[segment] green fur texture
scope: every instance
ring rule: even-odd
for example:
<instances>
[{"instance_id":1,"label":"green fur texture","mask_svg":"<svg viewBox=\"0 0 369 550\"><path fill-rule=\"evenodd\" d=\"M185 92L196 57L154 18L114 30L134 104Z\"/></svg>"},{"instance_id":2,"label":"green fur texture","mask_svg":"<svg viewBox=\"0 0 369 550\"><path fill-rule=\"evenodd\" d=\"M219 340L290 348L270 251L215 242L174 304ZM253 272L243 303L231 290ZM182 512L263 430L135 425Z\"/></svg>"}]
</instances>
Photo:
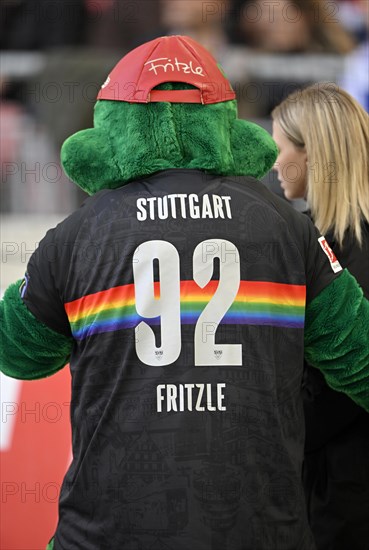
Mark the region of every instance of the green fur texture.
<instances>
[{"instance_id":1,"label":"green fur texture","mask_svg":"<svg viewBox=\"0 0 369 550\"><path fill-rule=\"evenodd\" d=\"M176 168L198 169L218 175L245 175L260 178L270 170L277 156L277 148L269 133L257 125L237 118L237 101L230 101L209 105L173 103L166 102L142 104L131 104L126 102L102 100L95 103L94 128L81 131L68 138L63 145L61 152L61 161L67 176L90 195L106 188L112 189L161 170ZM170 84L162 87L176 87Z\"/></svg>"},{"instance_id":2,"label":"green fur texture","mask_svg":"<svg viewBox=\"0 0 369 550\"><path fill-rule=\"evenodd\" d=\"M69 360L74 340L52 330L35 318L25 305L20 297L19 288L22 281L18 281L8 287L0 304L0 331L1 339L0 362L0 370L6 375L19 379L30 380L42 378L53 374L65 366Z\"/></svg>"},{"instance_id":3,"label":"green fur texture","mask_svg":"<svg viewBox=\"0 0 369 550\"><path fill-rule=\"evenodd\" d=\"M369 325L362 320L369 318L369 302L364 297L361 289L352 275L346 269L341 276L336 279L317 296L307 308L305 323L305 358L309 364L320 369L324 375L328 385L334 389L345 393L358 404L369 412Z\"/></svg>"}]
</instances>

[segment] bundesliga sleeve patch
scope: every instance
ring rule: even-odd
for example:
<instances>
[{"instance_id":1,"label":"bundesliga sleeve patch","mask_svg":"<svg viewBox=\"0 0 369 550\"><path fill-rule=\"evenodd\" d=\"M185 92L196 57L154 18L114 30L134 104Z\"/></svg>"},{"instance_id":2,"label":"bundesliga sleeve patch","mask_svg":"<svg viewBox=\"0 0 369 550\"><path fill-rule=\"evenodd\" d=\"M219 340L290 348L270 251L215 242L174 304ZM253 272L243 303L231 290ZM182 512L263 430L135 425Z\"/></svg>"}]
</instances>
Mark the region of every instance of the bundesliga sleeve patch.
<instances>
[{"instance_id":1,"label":"bundesliga sleeve patch","mask_svg":"<svg viewBox=\"0 0 369 550\"><path fill-rule=\"evenodd\" d=\"M324 236L323 236L318 239L319 243L324 252L327 256L330 262L333 271L336 273L342 270L342 268L334 253L327 242Z\"/></svg>"},{"instance_id":2,"label":"bundesliga sleeve patch","mask_svg":"<svg viewBox=\"0 0 369 550\"><path fill-rule=\"evenodd\" d=\"M29 281L29 276L26 272L23 280L19 288L19 290L21 298L23 298L26 292Z\"/></svg>"}]
</instances>

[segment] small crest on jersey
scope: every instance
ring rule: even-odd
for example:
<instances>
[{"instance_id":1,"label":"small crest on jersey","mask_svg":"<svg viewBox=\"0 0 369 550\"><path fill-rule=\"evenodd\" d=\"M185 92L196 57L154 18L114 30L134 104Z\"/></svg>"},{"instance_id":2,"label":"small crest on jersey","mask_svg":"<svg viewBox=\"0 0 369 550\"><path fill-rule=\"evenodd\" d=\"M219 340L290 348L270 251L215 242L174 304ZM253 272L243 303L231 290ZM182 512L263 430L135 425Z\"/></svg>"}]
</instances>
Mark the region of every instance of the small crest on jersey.
<instances>
[{"instance_id":1,"label":"small crest on jersey","mask_svg":"<svg viewBox=\"0 0 369 550\"><path fill-rule=\"evenodd\" d=\"M160 361L163 357L163 350L156 350L155 353L155 358Z\"/></svg>"},{"instance_id":2,"label":"small crest on jersey","mask_svg":"<svg viewBox=\"0 0 369 550\"><path fill-rule=\"evenodd\" d=\"M319 243L324 252L327 256L330 262L333 271L336 273L342 270L342 268L334 253L327 242L324 236L323 236L318 239Z\"/></svg>"},{"instance_id":3,"label":"small crest on jersey","mask_svg":"<svg viewBox=\"0 0 369 550\"><path fill-rule=\"evenodd\" d=\"M221 350L214 350L214 352L215 358L219 360L221 357L223 353L223 351Z\"/></svg>"}]
</instances>

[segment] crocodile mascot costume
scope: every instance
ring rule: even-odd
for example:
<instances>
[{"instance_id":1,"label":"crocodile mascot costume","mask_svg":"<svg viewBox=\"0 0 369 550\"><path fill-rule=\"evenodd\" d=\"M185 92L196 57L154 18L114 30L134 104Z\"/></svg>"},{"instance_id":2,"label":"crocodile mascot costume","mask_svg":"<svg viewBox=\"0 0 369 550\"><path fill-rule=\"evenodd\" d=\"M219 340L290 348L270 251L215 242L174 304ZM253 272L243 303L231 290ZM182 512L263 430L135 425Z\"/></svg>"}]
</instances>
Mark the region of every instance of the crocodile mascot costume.
<instances>
[{"instance_id":1,"label":"crocodile mascot costume","mask_svg":"<svg viewBox=\"0 0 369 550\"><path fill-rule=\"evenodd\" d=\"M8 376L28 380L49 376L69 363L72 377L71 411L73 460L61 488L58 526L48 548L98 550L144 549L249 550L272 548L310 550L315 546L307 522L301 480L304 439L301 386L304 357L323 372L329 384L369 410L369 305L353 277L342 268L308 218L271 193L258 180L274 165L277 149L269 134L257 125L238 119L235 93L213 57L200 45L184 35L154 39L130 52L114 68L100 90L95 108L94 128L81 131L67 139L61 150L62 165L70 178L90 195L81 208L47 233L28 263L26 277L8 288L1 303L1 370Z\"/></svg>"}]
</instances>

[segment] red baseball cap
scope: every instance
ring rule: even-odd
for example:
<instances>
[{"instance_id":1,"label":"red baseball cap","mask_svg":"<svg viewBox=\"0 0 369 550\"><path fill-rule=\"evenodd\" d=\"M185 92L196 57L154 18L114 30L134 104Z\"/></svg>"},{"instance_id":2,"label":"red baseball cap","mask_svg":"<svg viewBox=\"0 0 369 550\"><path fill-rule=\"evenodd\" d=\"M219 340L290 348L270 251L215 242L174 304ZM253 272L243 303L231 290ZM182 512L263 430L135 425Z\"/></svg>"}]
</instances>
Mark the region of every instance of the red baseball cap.
<instances>
[{"instance_id":1,"label":"red baseball cap","mask_svg":"<svg viewBox=\"0 0 369 550\"><path fill-rule=\"evenodd\" d=\"M113 69L100 90L96 99L122 101L132 103L166 102L177 103L195 103L210 104L233 100L237 97L229 82L225 77L211 54L201 45L189 37L185 36L164 36L146 43L133 50L123 57ZM168 82L177 82L189 84L197 88L184 90L154 90L159 85Z\"/></svg>"}]
</instances>

